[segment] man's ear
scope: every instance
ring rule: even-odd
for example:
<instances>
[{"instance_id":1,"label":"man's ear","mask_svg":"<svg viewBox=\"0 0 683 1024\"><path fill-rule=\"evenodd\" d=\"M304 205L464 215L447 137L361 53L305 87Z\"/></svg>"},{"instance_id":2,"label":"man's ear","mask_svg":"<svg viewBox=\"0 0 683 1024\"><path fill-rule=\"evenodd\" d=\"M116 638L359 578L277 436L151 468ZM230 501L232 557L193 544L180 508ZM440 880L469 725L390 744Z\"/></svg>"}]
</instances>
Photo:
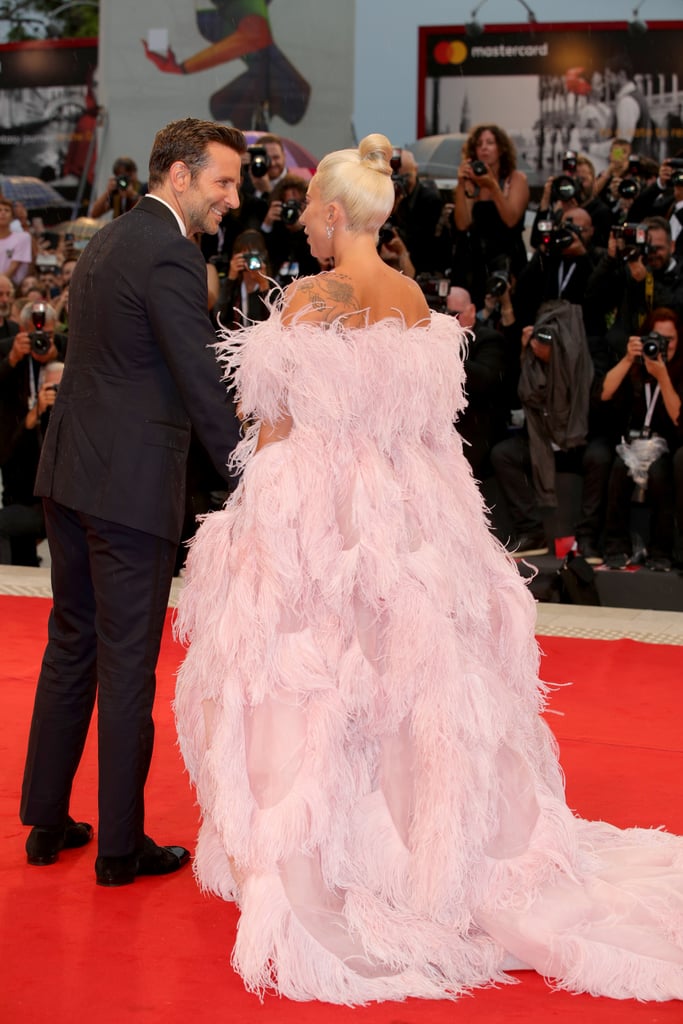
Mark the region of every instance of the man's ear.
<instances>
[{"instance_id":1,"label":"man's ear","mask_svg":"<svg viewBox=\"0 0 683 1024\"><path fill-rule=\"evenodd\" d=\"M178 160L173 163L169 170L169 181L175 191L181 194L185 192L189 186L191 179L191 174L190 169L184 161Z\"/></svg>"}]
</instances>

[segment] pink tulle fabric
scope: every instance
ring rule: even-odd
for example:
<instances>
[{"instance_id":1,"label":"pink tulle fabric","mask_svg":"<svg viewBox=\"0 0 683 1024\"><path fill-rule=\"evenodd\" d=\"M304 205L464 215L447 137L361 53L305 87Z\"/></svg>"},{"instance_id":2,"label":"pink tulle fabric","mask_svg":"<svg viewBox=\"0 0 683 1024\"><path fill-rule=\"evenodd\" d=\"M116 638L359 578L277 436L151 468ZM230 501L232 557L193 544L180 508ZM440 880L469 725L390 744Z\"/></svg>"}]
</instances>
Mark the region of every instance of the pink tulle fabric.
<instances>
[{"instance_id":1,"label":"pink tulle fabric","mask_svg":"<svg viewBox=\"0 0 683 1024\"><path fill-rule=\"evenodd\" d=\"M232 963L250 990L348 1004L409 997L450 998L475 987L515 980L505 970L526 964L569 991L652 1000L683 998L683 840L658 830L617 828L578 819L566 806L554 739L540 714L548 694L539 678L534 603L511 560L488 529L486 512L452 423L464 403L463 334L451 318L433 313L427 326L407 328L398 317L358 330L300 322L285 327L276 308L268 321L225 336L219 347L245 414L254 420L234 455L242 480L224 509L205 518L191 549L176 627L190 647L178 678L175 708L182 753L198 796L202 818L194 865L200 886L238 904L241 913ZM273 423L286 412L294 422L288 437L255 453L259 419Z\"/></svg>"}]
</instances>

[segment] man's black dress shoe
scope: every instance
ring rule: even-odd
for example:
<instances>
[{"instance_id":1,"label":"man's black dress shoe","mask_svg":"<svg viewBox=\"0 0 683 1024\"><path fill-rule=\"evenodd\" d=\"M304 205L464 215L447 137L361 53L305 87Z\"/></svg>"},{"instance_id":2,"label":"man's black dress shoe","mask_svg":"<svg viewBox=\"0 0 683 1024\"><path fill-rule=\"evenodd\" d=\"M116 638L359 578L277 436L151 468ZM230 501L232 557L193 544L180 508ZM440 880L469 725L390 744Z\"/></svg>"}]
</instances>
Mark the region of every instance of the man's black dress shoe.
<instances>
[{"instance_id":1,"label":"man's black dress shoe","mask_svg":"<svg viewBox=\"0 0 683 1024\"><path fill-rule=\"evenodd\" d=\"M98 856L95 863L96 881L98 885L115 887L131 884L139 875L165 875L177 871L189 861L190 853L186 848L179 846L158 846L150 837L145 836L142 850L138 853L122 856Z\"/></svg>"},{"instance_id":2,"label":"man's black dress shoe","mask_svg":"<svg viewBox=\"0 0 683 1024\"><path fill-rule=\"evenodd\" d=\"M65 826L61 827L33 827L26 841L27 860L29 864L41 866L50 865L57 861L59 853L62 849L78 848L87 844L93 838L93 827L87 822L76 822L69 817Z\"/></svg>"}]
</instances>

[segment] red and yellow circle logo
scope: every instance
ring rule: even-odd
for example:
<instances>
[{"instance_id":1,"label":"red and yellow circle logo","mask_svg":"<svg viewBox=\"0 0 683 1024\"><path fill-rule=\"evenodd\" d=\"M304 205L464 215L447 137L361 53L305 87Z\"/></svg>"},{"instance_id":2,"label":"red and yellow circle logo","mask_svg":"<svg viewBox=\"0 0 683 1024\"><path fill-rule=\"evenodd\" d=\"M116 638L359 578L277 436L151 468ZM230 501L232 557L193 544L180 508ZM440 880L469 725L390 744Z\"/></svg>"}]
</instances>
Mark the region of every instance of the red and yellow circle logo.
<instances>
[{"instance_id":1,"label":"red and yellow circle logo","mask_svg":"<svg viewBox=\"0 0 683 1024\"><path fill-rule=\"evenodd\" d=\"M457 65L463 63L466 59L468 55L468 50L466 44L459 39L448 41L444 40L437 43L434 49L433 54L435 61L440 64L446 64Z\"/></svg>"}]
</instances>

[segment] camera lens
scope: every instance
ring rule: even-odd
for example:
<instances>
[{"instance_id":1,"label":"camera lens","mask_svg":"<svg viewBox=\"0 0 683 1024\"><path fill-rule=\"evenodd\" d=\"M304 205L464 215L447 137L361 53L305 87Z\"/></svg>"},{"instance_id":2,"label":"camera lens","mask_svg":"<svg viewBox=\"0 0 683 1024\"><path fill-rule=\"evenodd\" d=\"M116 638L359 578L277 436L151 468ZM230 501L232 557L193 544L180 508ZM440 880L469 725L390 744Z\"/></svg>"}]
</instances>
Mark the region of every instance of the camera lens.
<instances>
[{"instance_id":1,"label":"camera lens","mask_svg":"<svg viewBox=\"0 0 683 1024\"><path fill-rule=\"evenodd\" d=\"M508 286L508 276L504 273L499 271L493 273L488 279L485 288L486 292L495 298L499 298L503 296Z\"/></svg>"},{"instance_id":2,"label":"camera lens","mask_svg":"<svg viewBox=\"0 0 683 1024\"><path fill-rule=\"evenodd\" d=\"M559 200L565 202L575 198L578 191L578 186L576 180L566 175L561 175L554 179L551 190L553 200Z\"/></svg>"},{"instance_id":3,"label":"camera lens","mask_svg":"<svg viewBox=\"0 0 683 1024\"><path fill-rule=\"evenodd\" d=\"M250 162L250 172L254 178L260 178L265 176L270 165L270 159L265 148L258 146L248 147Z\"/></svg>"},{"instance_id":4,"label":"camera lens","mask_svg":"<svg viewBox=\"0 0 683 1024\"><path fill-rule=\"evenodd\" d=\"M285 224L290 225L296 223L299 218L301 210L301 204L296 200L287 200L282 203L281 212L281 218Z\"/></svg>"},{"instance_id":5,"label":"camera lens","mask_svg":"<svg viewBox=\"0 0 683 1024\"><path fill-rule=\"evenodd\" d=\"M487 169L486 165L483 161L479 160L473 160L471 163L471 167L472 171L475 176L482 176L487 173Z\"/></svg>"},{"instance_id":6,"label":"camera lens","mask_svg":"<svg viewBox=\"0 0 683 1024\"><path fill-rule=\"evenodd\" d=\"M129 185L129 179L125 176L119 176L117 179L117 185L118 189L123 191L127 189Z\"/></svg>"},{"instance_id":7,"label":"camera lens","mask_svg":"<svg viewBox=\"0 0 683 1024\"><path fill-rule=\"evenodd\" d=\"M37 330L29 335L30 339L32 352L38 355L44 355L49 352L51 345L51 340L49 335L45 332L41 330Z\"/></svg>"},{"instance_id":8,"label":"camera lens","mask_svg":"<svg viewBox=\"0 0 683 1024\"><path fill-rule=\"evenodd\" d=\"M640 186L638 181L633 178L627 178L619 182L617 189L619 195L623 198L634 198L640 193Z\"/></svg>"}]
</instances>

